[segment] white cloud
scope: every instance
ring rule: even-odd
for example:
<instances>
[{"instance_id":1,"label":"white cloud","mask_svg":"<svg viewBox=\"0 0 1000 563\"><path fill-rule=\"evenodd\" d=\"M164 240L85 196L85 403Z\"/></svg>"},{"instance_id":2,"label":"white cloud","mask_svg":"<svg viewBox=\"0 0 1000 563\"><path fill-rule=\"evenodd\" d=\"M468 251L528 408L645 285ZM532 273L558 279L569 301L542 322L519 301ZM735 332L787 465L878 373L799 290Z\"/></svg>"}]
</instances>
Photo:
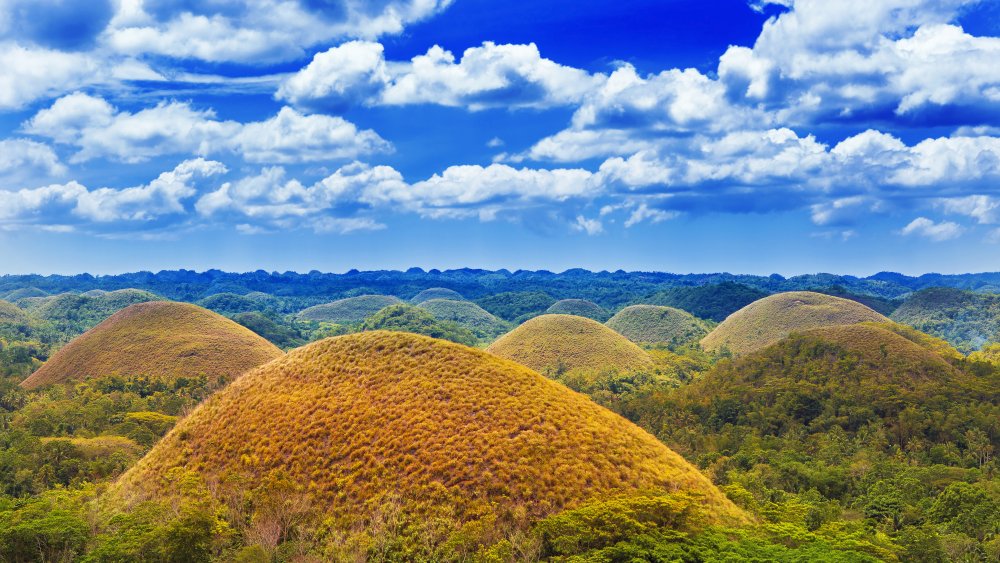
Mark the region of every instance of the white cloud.
<instances>
[{"instance_id":1,"label":"white cloud","mask_svg":"<svg viewBox=\"0 0 1000 563\"><path fill-rule=\"evenodd\" d=\"M49 108L42 110L22 126L25 132L50 138L59 143L75 146L79 149L70 161L83 162L97 158L105 158L133 163L145 161L157 156L175 154L212 155L233 151L249 162L285 163L351 159L361 155L390 151L392 146L371 130L358 130L355 125L341 118L322 115L304 115L286 106L272 119L245 124L217 119L213 110L198 110L183 102L162 102L155 106L134 113L118 110L102 99L79 92L59 99Z\"/></svg>"},{"instance_id":2,"label":"white cloud","mask_svg":"<svg viewBox=\"0 0 1000 563\"><path fill-rule=\"evenodd\" d=\"M35 183L49 179L62 176L66 173L66 168L52 149L47 145L24 139L0 140L0 190L22 187L26 183Z\"/></svg>"},{"instance_id":3,"label":"white cloud","mask_svg":"<svg viewBox=\"0 0 1000 563\"><path fill-rule=\"evenodd\" d=\"M106 71L101 62L90 55L23 46L12 42L0 42L0 94L0 109L18 109L40 98L61 93L93 82Z\"/></svg>"},{"instance_id":4,"label":"white cloud","mask_svg":"<svg viewBox=\"0 0 1000 563\"><path fill-rule=\"evenodd\" d=\"M964 228L953 222L943 222L937 223L925 217L918 217L912 221L899 232L905 236L915 235L925 237L933 241L939 242L954 239L960 236L964 232Z\"/></svg>"},{"instance_id":5,"label":"white cloud","mask_svg":"<svg viewBox=\"0 0 1000 563\"><path fill-rule=\"evenodd\" d=\"M178 0L148 0L144 2L123 1L106 34L107 45L119 52L131 55L161 55L181 59L195 59L212 62L236 62L252 64L267 64L300 58L313 46L345 38L370 38L401 32L405 26L440 12L450 4L450 0L349 0L315 3L292 0L218 0L210 2L189 2Z\"/></svg>"},{"instance_id":6,"label":"white cloud","mask_svg":"<svg viewBox=\"0 0 1000 563\"><path fill-rule=\"evenodd\" d=\"M103 188L91 190L77 182L11 191L0 191L0 220L7 228L33 224L42 225L55 223L54 218L97 225L114 223L116 227L124 223L150 223L169 215L184 216L187 212L184 202L197 193L196 181L227 172L225 166L218 162L197 159L185 161L147 184L123 189Z\"/></svg>"},{"instance_id":7,"label":"white cloud","mask_svg":"<svg viewBox=\"0 0 1000 563\"><path fill-rule=\"evenodd\" d=\"M588 235L593 236L604 232L603 224L598 218L588 219L582 215L578 215L573 226L574 230L584 232Z\"/></svg>"},{"instance_id":8,"label":"white cloud","mask_svg":"<svg viewBox=\"0 0 1000 563\"><path fill-rule=\"evenodd\" d=\"M436 46L407 62L388 62L384 59L382 44L356 41L347 43L316 55L310 64L287 80L278 91L277 98L306 108L339 109L354 105L396 105L429 104L464 107L475 110L491 107L519 108L528 107L540 108L578 103L605 80L604 75L591 75L585 71L561 65L542 57L536 45L498 45L491 42L466 50L458 62L452 53Z\"/></svg>"},{"instance_id":9,"label":"white cloud","mask_svg":"<svg viewBox=\"0 0 1000 563\"><path fill-rule=\"evenodd\" d=\"M1000 200L995 197L986 195L969 195L969 196L939 199L936 203L944 212L962 215L975 219L979 224L996 224L1000 219Z\"/></svg>"},{"instance_id":10,"label":"white cloud","mask_svg":"<svg viewBox=\"0 0 1000 563\"><path fill-rule=\"evenodd\" d=\"M679 215L677 212L670 211L666 211L649 207L646 203L642 203L632 211L629 217L625 222L625 227L629 228L644 222L648 222L654 224L675 218Z\"/></svg>"}]
</instances>

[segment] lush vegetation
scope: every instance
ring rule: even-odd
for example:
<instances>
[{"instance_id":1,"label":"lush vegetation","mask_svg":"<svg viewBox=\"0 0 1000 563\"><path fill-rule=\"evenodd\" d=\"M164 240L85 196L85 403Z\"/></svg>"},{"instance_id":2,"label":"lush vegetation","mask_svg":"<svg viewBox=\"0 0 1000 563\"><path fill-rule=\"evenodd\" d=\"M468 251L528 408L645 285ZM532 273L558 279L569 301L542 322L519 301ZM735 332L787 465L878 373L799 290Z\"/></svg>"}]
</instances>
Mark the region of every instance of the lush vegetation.
<instances>
[{"instance_id":1,"label":"lush vegetation","mask_svg":"<svg viewBox=\"0 0 1000 563\"><path fill-rule=\"evenodd\" d=\"M280 350L256 334L234 322L205 309L189 304L166 302L150 302L130 306L114 315L61 349L21 384L30 389L54 383L111 375L126 376L146 376L169 381L181 377L201 375L228 380L253 367L260 365L281 355Z\"/></svg>"},{"instance_id":2,"label":"lush vegetation","mask_svg":"<svg viewBox=\"0 0 1000 563\"><path fill-rule=\"evenodd\" d=\"M526 292L506 292L482 298L475 302L481 307L497 317L511 322L515 324L519 324L533 317L541 315L557 301L545 292L537 291L528 291Z\"/></svg>"},{"instance_id":3,"label":"lush vegetation","mask_svg":"<svg viewBox=\"0 0 1000 563\"><path fill-rule=\"evenodd\" d=\"M951 288L930 288L916 292L905 300L892 315L892 319L912 326L922 331L947 340L961 351L967 353L981 348L988 343L997 341L1000 331L1000 295L976 293Z\"/></svg>"},{"instance_id":4,"label":"lush vegetation","mask_svg":"<svg viewBox=\"0 0 1000 563\"><path fill-rule=\"evenodd\" d=\"M420 303L419 307L428 311L438 320L453 322L470 331L479 339L490 342L511 329L510 325L491 314L473 302L465 301L458 301L447 299L432 299Z\"/></svg>"},{"instance_id":5,"label":"lush vegetation","mask_svg":"<svg viewBox=\"0 0 1000 563\"><path fill-rule=\"evenodd\" d=\"M709 333L710 327L707 323L682 310L670 307L647 305L635 305L624 308L612 317L605 325L634 342L641 344L661 344L674 347L687 345L700 340Z\"/></svg>"},{"instance_id":6,"label":"lush vegetation","mask_svg":"<svg viewBox=\"0 0 1000 563\"><path fill-rule=\"evenodd\" d=\"M740 284L732 282L725 282L717 284L709 284L698 286L689 286L673 287L656 293L644 299L643 303L677 308L686 311L699 318L720 322L733 313L751 303L767 296L767 292Z\"/></svg>"},{"instance_id":7,"label":"lush vegetation","mask_svg":"<svg viewBox=\"0 0 1000 563\"><path fill-rule=\"evenodd\" d=\"M820 327L865 322L880 322L889 321L886 317L855 301L812 292L789 292L769 296L754 302L731 315L700 342L704 348L713 351L727 351L738 355L755 351L780 341L791 333Z\"/></svg>"},{"instance_id":8,"label":"lush vegetation","mask_svg":"<svg viewBox=\"0 0 1000 563\"><path fill-rule=\"evenodd\" d=\"M302 311L297 315L302 320L341 324L360 323L370 316L387 307L401 303L400 299L392 296L378 295L365 295L338 300L330 303L313 306Z\"/></svg>"},{"instance_id":9,"label":"lush vegetation","mask_svg":"<svg viewBox=\"0 0 1000 563\"><path fill-rule=\"evenodd\" d=\"M651 369L654 363L648 353L621 335L594 320L574 315L554 315L546 314L527 321L492 344L487 351L502 357L507 358L541 372L576 370L601 371L612 370L631 372Z\"/></svg>"},{"instance_id":10,"label":"lush vegetation","mask_svg":"<svg viewBox=\"0 0 1000 563\"><path fill-rule=\"evenodd\" d=\"M546 314L574 315L592 319L601 322L605 322L610 316L607 310L592 302L584 299L564 299L554 303L546 310Z\"/></svg>"},{"instance_id":11,"label":"lush vegetation","mask_svg":"<svg viewBox=\"0 0 1000 563\"><path fill-rule=\"evenodd\" d=\"M471 346L477 345L477 339L472 331L452 321L438 320L428 311L421 308L405 304L389 306L367 319L359 328L363 331L376 331L381 330L397 332L405 332L433 337Z\"/></svg>"},{"instance_id":12,"label":"lush vegetation","mask_svg":"<svg viewBox=\"0 0 1000 563\"><path fill-rule=\"evenodd\" d=\"M81 333L95 326L109 316L126 307L134 304L160 300L163 298L149 292L135 289L123 289L109 292L97 292L81 295L69 293L49 297L29 298L21 301L27 311L36 319L50 323L56 329L65 333Z\"/></svg>"}]
</instances>

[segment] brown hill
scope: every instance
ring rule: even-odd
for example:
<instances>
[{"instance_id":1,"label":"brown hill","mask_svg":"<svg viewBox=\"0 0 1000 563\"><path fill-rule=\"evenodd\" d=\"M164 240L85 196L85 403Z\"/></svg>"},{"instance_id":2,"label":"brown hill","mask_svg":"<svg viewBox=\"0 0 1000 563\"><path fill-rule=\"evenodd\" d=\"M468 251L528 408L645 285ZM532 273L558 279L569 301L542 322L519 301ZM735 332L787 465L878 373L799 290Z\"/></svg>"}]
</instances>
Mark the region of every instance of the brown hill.
<instances>
[{"instance_id":1,"label":"brown hill","mask_svg":"<svg viewBox=\"0 0 1000 563\"><path fill-rule=\"evenodd\" d=\"M873 310L855 301L808 291L798 291L775 294L756 301L732 314L700 342L706 350L717 351L724 348L737 355L745 354L760 349L777 342L792 333L827 326L844 325L865 322L889 322L887 318Z\"/></svg>"},{"instance_id":2,"label":"brown hill","mask_svg":"<svg viewBox=\"0 0 1000 563\"><path fill-rule=\"evenodd\" d=\"M581 316L548 314L530 319L496 341L488 348L489 352L514 361L541 372L551 371L561 366L567 369L638 371L652 368L652 362L650 355L623 336L596 321Z\"/></svg>"},{"instance_id":3,"label":"brown hill","mask_svg":"<svg viewBox=\"0 0 1000 563\"><path fill-rule=\"evenodd\" d=\"M487 514L522 513L534 518L610 495L660 489L700 494L713 522L737 522L744 517L699 471L646 432L577 393L522 366L470 347L412 334L376 331L327 339L293 351L286 356L251 371L216 393L180 423L111 488L111 505L167 497L174 493L168 477L177 467L198 474L215 495L225 495L226 483L239 483L243 490L252 490L276 476L300 484L310 514L339 530L359 530L371 525L388 497L408 516L435 514L459 522L481 519Z\"/></svg>"},{"instance_id":4,"label":"brown hill","mask_svg":"<svg viewBox=\"0 0 1000 563\"><path fill-rule=\"evenodd\" d=\"M132 376L139 375L170 379L182 376L206 375L213 378L228 379L282 355L278 348L249 330L215 313L191 304L156 301L129 306L72 341L55 354L34 373L22 382L23 387L31 389L54 383L109 375Z\"/></svg>"}]
</instances>

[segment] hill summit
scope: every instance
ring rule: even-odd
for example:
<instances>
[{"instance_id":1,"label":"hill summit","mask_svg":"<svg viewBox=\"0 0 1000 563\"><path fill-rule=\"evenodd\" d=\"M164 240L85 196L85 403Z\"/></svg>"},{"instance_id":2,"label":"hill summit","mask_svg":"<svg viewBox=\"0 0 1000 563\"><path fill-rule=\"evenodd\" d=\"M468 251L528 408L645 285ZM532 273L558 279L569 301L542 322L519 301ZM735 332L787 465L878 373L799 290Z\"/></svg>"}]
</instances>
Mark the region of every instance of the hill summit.
<instances>
[{"instance_id":1,"label":"hill summit","mask_svg":"<svg viewBox=\"0 0 1000 563\"><path fill-rule=\"evenodd\" d=\"M794 332L827 326L844 325L865 322L890 322L885 316L855 301L808 291L796 291L772 295L756 301L732 314L700 342L706 350L718 351L724 348L737 355L745 354L760 349L777 342Z\"/></svg>"},{"instance_id":2,"label":"hill summit","mask_svg":"<svg viewBox=\"0 0 1000 563\"><path fill-rule=\"evenodd\" d=\"M570 369L636 371L651 368L653 362L649 354L623 336L595 321L581 316L545 314L527 321L499 339L488 348L490 352L542 372L563 368Z\"/></svg>"},{"instance_id":3,"label":"hill summit","mask_svg":"<svg viewBox=\"0 0 1000 563\"><path fill-rule=\"evenodd\" d=\"M298 317L304 320L338 323L357 323L387 307L403 302L398 297L382 295L363 295L343 299L307 308L299 313Z\"/></svg>"},{"instance_id":4,"label":"hill summit","mask_svg":"<svg viewBox=\"0 0 1000 563\"><path fill-rule=\"evenodd\" d=\"M109 375L136 376L171 379L178 377L203 375L223 379L232 378L249 369L283 355L277 347L240 325L215 313L191 304L160 301L153 301L129 306L67 344L21 384L24 388L32 389L54 383Z\"/></svg>"},{"instance_id":5,"label":"hill summit","mask_svg":"<svg viewBox=\"0 0 1000 563\"><path fill-rule=\"evenodd\" d=\"M342 530L371 526L388 497L406 516L444 515L459 522L482 518L485 510L507 515L516 510L535 518L594 499L657 488L698 494L714 520L741 520L741 513L696 469L645 431L567 388L524 367L473 348L413 334L377 331L330 338L306 346L245 374L207 400L183 420L111 489L112 497L127 502L169 497L174 491L166 477L178 468L196 473L206 482L221 484L210 494L223 495L224 481L252 490L274 476L309 485L301 490L311 514Z\"/></svg>"},{"instance_id":6,"label":"hill summit","mask_svg":"<svg viewBox=\"0 0 1000 563\"><path fill-rule=\"evenodd\" d=\"M633 342L645 344L682 344L699 340L709 332L708 324L685 311L671 307L650 305L634 305L622 309L605 324Z\"/></svg>"}]
</instances>

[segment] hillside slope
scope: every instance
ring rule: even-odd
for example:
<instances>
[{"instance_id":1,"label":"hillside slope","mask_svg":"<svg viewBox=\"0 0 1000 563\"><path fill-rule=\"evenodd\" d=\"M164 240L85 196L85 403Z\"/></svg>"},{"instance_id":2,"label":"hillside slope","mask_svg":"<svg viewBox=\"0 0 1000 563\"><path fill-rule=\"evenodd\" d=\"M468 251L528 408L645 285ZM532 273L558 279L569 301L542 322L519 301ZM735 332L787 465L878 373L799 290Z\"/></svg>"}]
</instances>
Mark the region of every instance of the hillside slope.
<instances>
[{"instance_id":1,"label":"hillside slope","mask_svg":"<svg viewBox=\"0 0 1000 563\"><path fill-rule=\"evenodd\" d=\"M1000 340L1000 295L989 293L979 293L949 288L928 288L914 293L903 302L891 315L892 320L912 326L924 332L945 339L964 353L980 349L986 344Z\"/></svg>"},{"instance_id":2,"label":"hillside slope","mask_svg":"<svg viewBox=\"0 0 1000 563\"><path fill-rule=\"evenodd\" d=\"M825 326L843 325L864 322L888 322L886 317L855 301L812 292L798 291L772 295L751 303L728 317L700 342L706 350L717 351L724 348L737 355L744 354L761 349L782 339L792 333Z\"/></svg>"},{"instance_id":3,"label":"hillside slope","mask_svg":"<svg viewBox=\"0 0 1000 563\"><path fill-rule=\"evenodd\" d=\"M567 388L517 364L468 347L411 334L370 332L327 339L290 352L287 356L249 372L213 396L180 423L111 488L112 498L129 502L167 496L174 492L165 476L180 467L198 474L205 482L220 483L223 476L249 490L277 475L309 486L301 491L311 515L342 531L371 526L386 499L392 498L402 513L416 517L433 514L460 522L484 518L488 512L507 519L514 510L535 518L611 494L662 489L700 494L713 522L738 522L744 517L701 473L646 432ZM223 495L225 486L218 486L212 494Z\"/></svg>"},{"instance_id":4,"label":"hillside slope","mask_svg":"<svg viewBox=\"0 0 1000 563\"><path fill-rule=\"evenodd\" d=\"M634 305L622 309L609 320L606 325L635 343L650 344L667 344L680 345L699 340L709 333L709 325L689 313L676 308L650 305Z\"/></svg>"},{"instance_id":5,"label":"hillside slope","mask_svg":"<svg viewBox=\"0 0 1000 563\"><path fill-rule=\"evenodd\" d=\"M459 293L451 289L438 287L436 288L430 288L421 291L409 301L413 304L418 305L426 301L434 299L443 299L461 301L466 299Z\"/></svg>"},{"instance_id":6,"label":"hillside slope","mask_svg":"<svg viewBox=\"0 0 1000 563\"><path fill-rule=\"evenodd\" d=\"M610 316L606 310L593 302L583 299L564 299L554 303L546 310L546 314L574 315L592 319L601 322L605 322Z\"/></svg>"},{"instance_id":7,"label":"hillside slope","mask_svg":"<svg viewBox=\"0 0 1000 563\"><path fill-rule=\"evenodd\" d=\"M339 300L307 308L297 314L300 319L312 321L336 323L340 324L361 322L368 317L389 306L402 303L400 299L394 296L378 295L364 295Z\"/></svg>"},{"instance_id":8,"label":"hillside slope","mask_svg":"<svg viewBox=\"0 0 1000 563\"><path fill-rule=\"evenodd\" d=\"M556 315L546 314L527 321L499 339L488 348L489 352L514 361L543 373L561 368L572 370L581 369L596 371L615 370L626 372L646 370L652 367L652 360L649 355L635 344L609 328L593 320L573 315Z\"/></svg>"},{"instance_id":9,"label":"hillside slope","mask_svg":"<svg viewBox=\"0 0 1000 563\"><path fill-rule=\"evenodd\" d=\"M432 299L419 303L419 307L428 311L438 320L450 321L470 330L480 339L492 340L510 330L510 325L486 311L478 305L469 301L459 301L447 299Z\"/></svg>"},{"instance_id":10,"label":"hillside slope","mask_svg":"<svg viewBox=\"0 0 1000 563\"><path fill-rule=\"evenodd\" d=\"M226 380L284 354L278 348L249 330L215 313L190 304L158 301L133 305L119 312L64 346L20 385L32 389L57 382L72 381L107 375L138 376L166 379L203 375Z\"/></svg>"}]
</instances>

